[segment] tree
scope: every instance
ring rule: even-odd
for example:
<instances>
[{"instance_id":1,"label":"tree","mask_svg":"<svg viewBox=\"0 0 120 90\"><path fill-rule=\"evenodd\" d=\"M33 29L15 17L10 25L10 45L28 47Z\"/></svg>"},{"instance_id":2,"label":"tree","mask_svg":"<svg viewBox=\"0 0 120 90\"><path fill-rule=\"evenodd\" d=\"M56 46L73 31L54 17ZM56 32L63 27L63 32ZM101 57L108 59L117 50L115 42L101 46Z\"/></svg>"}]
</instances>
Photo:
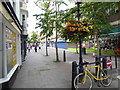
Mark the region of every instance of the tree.
<instances>
[{"instance_id":1,"label":"tree","mask_svg":"<svg viewBox=\"0 0 120 90\"><path fill-rule=\"evenodd\" d=\"M99 42L98 38L99 38L101 32L107 32L111 31L111 27L112 27L110 24L109 19L108 21L108 17L114 14L115 13L110 13L109 16L106 14L106 10L109 10L114 11L116 7L118 7L120 3L120 2L82 2L82 4L80 8L80 13L82 14L76 16L80 16L80 22L84 21L82 20L89 22L93 22L93 29L91 35L97 34L96 35L98 36L96 36L97 38L98 52L100 52L99 50L100 48ZM66 16L69 16L72 12L73 16L74 14L77 10L77 8L75 7L71 9L66 13ZM100 56L99 53L98 54L98 56ZM72 1L74 0L70 0Z\"/></svg>"},{"instance_id":2,"label":"tree","mask_svg":"<svg viewBox=\"0 0 120 90\"><path fill-rule=\"evenodd\" d=\"M31 41L30 37L28 37L28 38L28 42L30 45Z\"/></svg>"},{"instance_id":3,"label":"tree","mask_svg":"<svg viewBox=\"0 0 120 90\"><path fill-rule=\"evenodd\" d=\"M34 32L32 32L31 39L29 40L35 42L33 43L38 43L38 35Z\"/></svg>"},{"instance_id":4,"label":"tree","mask_svg":"<svg viewBox=\"0 0 120 90\"><path fill-rule=\"evenodd\" d=\"M81 17L84 17L82 16L86 17L86 19L94 23L93 28L93 34L96 34L96 36L98 51L97 55L99 58L100 54L100 44L98 38L100 37L100 33L102 32L106 32L107 33L111 31L111 27L112 27L110 24L108 17L114 14L115 13L106 14L106 11L109 10L114 11L117 6L118 8L118 4L120 3L116 2L96 2L88 3L89 2L85 3L84 4L81 8Z\"/></svg>"},{"instance_id":5,"label":"tree","mask_svg":"<svg viewBox=\"0 0 120 90\"><path fill-rule=\"evenodd\" d=\"M62 4L66 4L62 1L56 1L46 0L42 0L44 1L42 5L38 5L37 3L41 0L39 0L36 2L37 6L40 6L38 7L42 8L42 10L46 13L38 15L33 15L36 16L37 19L39 19L39 23L37 24L39 28L40 27L44 30L41 31L41 35L44 35L42 36L46 35L46 41L47 43L47 38L51 36L53 33L54 28L55 28L56 34L56 44L55 42L56 50L56 61L59 61L58 50L57 41L58 37L58 33L59 31L62 27L62 23L63 21L61 17L64 13L63 14L64 11L63 10L59 10L59 6ZM46 3L48 3L49 1L48 7L47 5L43 7L39 7L45 4ZM50 9L50 5L54 5L52 7L56 9ZM44 17L41 17L42 16Z\"/></svg>"},{"instance_id":6,"label":"tree","mask_svg":"<svg viewBox=\"0 0 120 90\"><path fill-rule=\"evenodd\" d=\"M37 27L36 28L40 27L42 30L40 33L40 36L45 36L41 39L44 39L45 37L46 41L46 56L48 56L48 50L47 46L48 42L48 37L49 37L54 33L52 32L54 27L53 28L54 23L54 19L50 19L52 18L55 17L51 15L55 13L51 11L53 11L53 9L50 9L50 4L51 6L50 1L43 1L45 2L41 2L40 5L37 4L39 2L36 2L36 4L37 6L41 6L43 7L39 7L44 11L44 13L37 15L37 14L33 16L36 16L36 18L39 22L38 24L37 22Z\"/></svg>"},{"instance_id":7,"label":"tree","mask_svg":"<svg viewBox=\"0 0 120 90\"><path fill-rule=\"evenodd\" d=\"M55 22L56 36L56 44L55 42L56 50L56 61L59 61L58 48L57 42L58 40L58 30L59 32L62 27L62 22L64 22L61 17L62 17L64 11L59 11L59 8L61 4L63 4L68 5L62 1L57 1L55 0L54 4L55 2L56 15L55 13L56 18L55 16L56 20Z\"/></svg>"}]
</instances>

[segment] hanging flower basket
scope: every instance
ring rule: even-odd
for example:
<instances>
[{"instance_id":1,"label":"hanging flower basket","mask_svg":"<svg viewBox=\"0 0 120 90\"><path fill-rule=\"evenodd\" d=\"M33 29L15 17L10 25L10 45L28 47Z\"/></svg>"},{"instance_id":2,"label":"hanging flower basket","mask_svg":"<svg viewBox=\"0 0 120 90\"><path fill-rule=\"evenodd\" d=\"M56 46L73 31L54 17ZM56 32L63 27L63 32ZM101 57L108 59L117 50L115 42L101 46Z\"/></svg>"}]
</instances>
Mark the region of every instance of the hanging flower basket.
<instances>
[{"instance_id":1,"label":"hanging flower basket","mask_svg":"<svg viewBox=\"0 0 120 90\"><path fill-rule=\"evenodd\" d=\"M83 38L87 36L91 33L93 28L92 25L94 23L89 22L91 23L78 23L74 24L76 23L72 23L69 21L66 26L63 32L63 36L67 38L68 39L74 39L75 37L80 35L81 38Z\"/></svg>"}]
</instances>

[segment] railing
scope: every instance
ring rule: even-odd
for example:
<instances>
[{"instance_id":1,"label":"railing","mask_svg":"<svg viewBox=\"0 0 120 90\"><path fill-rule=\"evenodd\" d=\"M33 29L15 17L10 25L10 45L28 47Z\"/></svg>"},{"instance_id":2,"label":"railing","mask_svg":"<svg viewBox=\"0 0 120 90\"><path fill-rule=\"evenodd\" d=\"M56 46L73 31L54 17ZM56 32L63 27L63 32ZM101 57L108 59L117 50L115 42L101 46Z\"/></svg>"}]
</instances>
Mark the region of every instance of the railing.
<instances>
[{"instance_id":1,"label":"railing","mask_svg":"<svg viewBox=\"0 0 120 90\"><path fill-rule=\"evenodd\" d=\"M95 61L103 61L103 63L106 63L107 60L111 60L112 64L110 67L110 69L117 68L118 68L118 64L117 66L118 62L118 59L116 55L107 55L105 56L95 57ZM106 64L104 65L103 66L104 66L108 65ZM105 67L103 67L103 68L104 68Z\"/></svg>"}]
</instances>

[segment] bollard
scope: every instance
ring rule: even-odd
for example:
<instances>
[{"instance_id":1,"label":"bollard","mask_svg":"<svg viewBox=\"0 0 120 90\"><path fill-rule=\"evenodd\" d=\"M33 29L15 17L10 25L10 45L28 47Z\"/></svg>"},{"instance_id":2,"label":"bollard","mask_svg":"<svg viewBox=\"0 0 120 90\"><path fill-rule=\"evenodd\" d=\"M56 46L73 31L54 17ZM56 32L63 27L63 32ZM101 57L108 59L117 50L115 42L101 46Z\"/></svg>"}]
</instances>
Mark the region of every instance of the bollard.
<instances>
[{"instance_id":1,"label":"bollard","mask_svg":"<svg viewBox=\"0 0 120 90\"><path fill-rule=\"evenodd\" d=\"M74 78L76 77L77 73L77 63L78 62L74 61L72 63L72 90L75 90L74 85Z\"/></svg>"},{"instance_id":2,"label":"bollard","mask_svg":"<svg viewBox=\"0 0 120 90\"><path fill-rule=\"evenodd\" d=\"M115 68L117 69L118 66L117 65L118 61L117 63L117 56L115 56Z\"/></svg>"},{"instance_id":3,"label":"bollard","mask_svg":"<svg viewBox=\"0 0 120 90\"><path fill-rule=\"evenodd\" d=\"M66 54L64 49L63 54L63 61L66 62Z\"/></svg>"}]
</instances>

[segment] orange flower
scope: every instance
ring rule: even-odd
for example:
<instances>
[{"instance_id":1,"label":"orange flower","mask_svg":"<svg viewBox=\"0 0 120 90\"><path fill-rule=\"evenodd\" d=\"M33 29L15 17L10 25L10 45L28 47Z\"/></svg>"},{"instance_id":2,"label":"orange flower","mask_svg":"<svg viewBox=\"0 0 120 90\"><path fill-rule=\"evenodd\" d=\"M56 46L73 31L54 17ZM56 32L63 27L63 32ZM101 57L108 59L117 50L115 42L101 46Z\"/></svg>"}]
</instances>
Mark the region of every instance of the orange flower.
<instances>
[{"instance_id":1,"label":"orange flower","mask_svg":"<svg viewBox=\"0 0 120 90\"><path fill-rule=\"evenodd\" d=\"M72 30L75 31L75 29L76 28L72 27Z\"/></svg>"},{"instance_id":2,"label":"orange flower","mask_svg":"<svg viewBox=\"0 0 120 90\"><path fill-rule=\"evenodd\" d=\"M78 31L81 31L82 29L83 28L78 28Z\"/></svg>"},{"instance_id":3,"label":"orange flower","mask_svg":"<svg viewBox=\"0 0 120 90\"><path fill-rule=\"evenodd\" d=\"M68 21L67 26L71 26L71 23L69 22Z\"/></svg>"}]
</instances>

